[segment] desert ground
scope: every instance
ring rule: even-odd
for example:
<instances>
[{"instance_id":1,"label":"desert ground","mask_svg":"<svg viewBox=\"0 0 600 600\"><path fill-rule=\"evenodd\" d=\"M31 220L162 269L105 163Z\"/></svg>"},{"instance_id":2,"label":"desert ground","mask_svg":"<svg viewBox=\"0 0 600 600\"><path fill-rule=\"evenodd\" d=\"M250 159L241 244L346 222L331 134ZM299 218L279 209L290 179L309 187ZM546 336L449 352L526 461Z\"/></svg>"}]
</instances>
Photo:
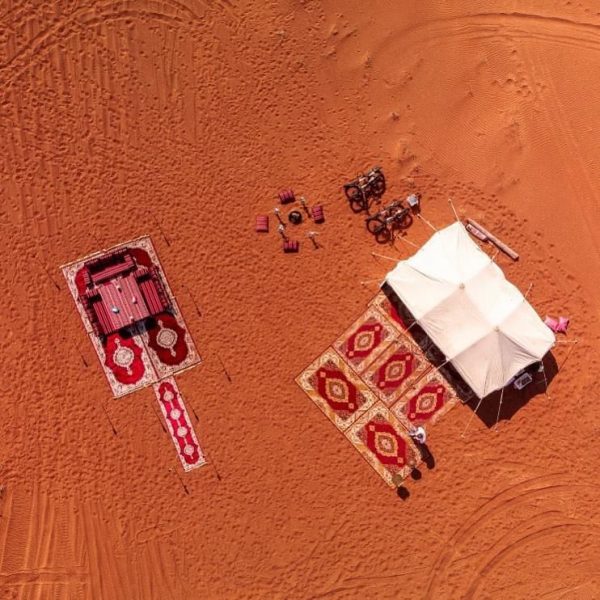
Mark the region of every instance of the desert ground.
<instances>
[{"instance_id":1,"label":"desert ground","mask_svg":"<svg viewBox=\"0 0 600 600\"><path fill-rule=\"evenodd\" d=\"M173 0L5 1L0 6L0 199L3 387L0 432L0 597L12 600L117 600L417 598L430 599L599 599L600 555L598 357L600 350L600 153L595 135L600 128L600 10L593 0L313 1ZM298 387L293 379L357 317L378 289L361 281L382 278L393 263L370 253L406 258L414 251L405 244L379 248L343 197L342 184L373 164L382 165L389 185L386 199L421 192L423 215L439 228L455 220L446 199L453 198L459 216L476 218L521 253L519 262L497 255L506 276L523 290L540 315L570 315L572 352L564 344L553 351L560 370L549 386L518 407L506 402L497 431L477 415L463 438L473 407L457 405L429 434L436 467L406 484L410 496L403 500L387 486ZM151 235L204 363L178 376L179 389L200 419L195 428L210 464L185 474L157 415L152 389L113 399L61 274L59 265L147 233ZM262 237L253 232L256 214L271 214L283 186L326 208L316 251L303 236L299 254L283 255L276 231ZM417 219L405 238L420 246L432 232ZM483 409L495 415L497 397Z\"/></svg>"}]
</instances>

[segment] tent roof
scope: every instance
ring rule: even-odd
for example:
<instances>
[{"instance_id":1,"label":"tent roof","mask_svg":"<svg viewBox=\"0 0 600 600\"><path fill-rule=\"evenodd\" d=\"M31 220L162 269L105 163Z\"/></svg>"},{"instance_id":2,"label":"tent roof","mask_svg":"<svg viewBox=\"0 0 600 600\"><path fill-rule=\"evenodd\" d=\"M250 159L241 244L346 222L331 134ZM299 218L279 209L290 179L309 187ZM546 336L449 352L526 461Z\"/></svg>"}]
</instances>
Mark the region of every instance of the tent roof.
<instances>
[{"instance_id":1,"label":"tent roof","mask_svg":"<svg viewBox=\"0 0 600 600\"><path fill-rule=\"evenodd\" d=\"M542 359L554 344L554 335L515 286L507 281L501 270L472 240L462 224L457 222L435 233L417 253L407 260L399 262L395 268L387 274L386 281L411 312L425 331L479 397L483 397L492 392L503 387L523 368Z\"/></svg>"}]
</instances>

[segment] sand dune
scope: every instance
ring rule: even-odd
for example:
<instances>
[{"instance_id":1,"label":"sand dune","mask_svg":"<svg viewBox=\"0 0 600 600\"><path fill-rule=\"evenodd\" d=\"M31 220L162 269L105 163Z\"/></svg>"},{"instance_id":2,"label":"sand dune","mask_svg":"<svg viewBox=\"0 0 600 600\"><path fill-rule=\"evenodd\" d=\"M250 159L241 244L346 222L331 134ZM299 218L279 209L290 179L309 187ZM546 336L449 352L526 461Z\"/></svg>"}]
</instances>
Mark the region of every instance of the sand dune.
<instances>
[{"instance_id":1,"label":"sand dune","mask_svg":"<svg viewBox=\"0 0 600 600\"><path fill-rule=\"evenodd\" d=\"M598 409L595 404L599 343L599 156L596 146L600 13L592 1L417 2L288 0L281 3L245 3L238 0L141 0L82 3L6 3L0 10L0 226L3 242L0 273L6 292L0 318L5 375L0 434L0 597L15 600L144 600L226 598L594 598L600 596ZM460 215L478 219L521 253L519 263L497 256L509 279L525 290L533 282L529 300L541 314L570 314L577 348L556 347L559 370L547 397L541 392L517 411L505 406L497 433L475 418L467 436L461 437L473 410L459 405L432 430L429 441L437 466L407 485L411 496L404 502L390 491L294 383L294 378L359 315L377 289L358 282L383 276L392 263L371 256L373 250L405 258L412 250L401 242L382 251L344 200L341 184L371 164L382 164L390 185L385 198L421 191L425 216L439 227L454 220L446 199L452 197ZM188 408L198 414L197 430L211 465L183 475L170 440L161 427L151 388L113 400L59 271L59 264L144 234L151 235L204 363L177 378ZM253 230L255 214L272 213L278 189L289 186L326 208L317 251L312 249L302 224L299 255L283 255L275 232L259 238ZM416 219L406 238L421 245L432 232ZM485 410L494 415L498 399L491 399Z\"/></svg>"}]
</instances>

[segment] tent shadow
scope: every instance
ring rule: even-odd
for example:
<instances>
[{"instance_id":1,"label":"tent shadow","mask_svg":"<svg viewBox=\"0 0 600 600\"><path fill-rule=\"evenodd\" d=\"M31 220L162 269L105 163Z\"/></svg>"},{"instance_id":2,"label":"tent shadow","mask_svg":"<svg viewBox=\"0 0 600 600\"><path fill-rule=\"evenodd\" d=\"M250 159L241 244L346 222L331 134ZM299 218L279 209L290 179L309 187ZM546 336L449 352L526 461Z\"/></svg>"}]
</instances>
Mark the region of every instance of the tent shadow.
<instances>
[{"instance_id":1,"label":"tent shadow","mask_svg":"<svg viewBox=\"0 0 600 600\"><path fill-rule=\"evenodd\" d=\"M500 403L501 391L497 391L484 398L476 413L479 419L489 428L495 427L496 422L509 420L534 397L546 394L546 381L549 385L558 372L558 365L553 353L549 352L542 361L545 370L546 380L544 378L544 373L537 370L539 363L526 370L532 375L533 381L522 390L518 390L512 385L505 386L501 407ZM479 401L475 396L466 403L472 410L476 409Z\"/></svg>"},{"instance_id":2,"label":"tent shadow","mask_svg":"<svg viewBox=\"0 0 600 600\"><path fill-rule=\"evenodd\" d=\"M415 321L407 307L397 296L388 284L383 284L382 289L393 308L392 317L401 322L426 357L433 367L438 369L453 388L462 403L468 405L473 411L477 408L476 414L489 429L494 426L498 420L509 420L534 397L545 393L547 380L548 387L558 372L558 364L551 351L543 359L544 372L538 372L539 362L525 369L532 375L533 381L522 390L518 390L511 385L505 387L500 408L500 389L484 398L478 409L479 400L470 387L462 378L451 363L447 362L445 356Z\"/></svg>"}]
</instances>

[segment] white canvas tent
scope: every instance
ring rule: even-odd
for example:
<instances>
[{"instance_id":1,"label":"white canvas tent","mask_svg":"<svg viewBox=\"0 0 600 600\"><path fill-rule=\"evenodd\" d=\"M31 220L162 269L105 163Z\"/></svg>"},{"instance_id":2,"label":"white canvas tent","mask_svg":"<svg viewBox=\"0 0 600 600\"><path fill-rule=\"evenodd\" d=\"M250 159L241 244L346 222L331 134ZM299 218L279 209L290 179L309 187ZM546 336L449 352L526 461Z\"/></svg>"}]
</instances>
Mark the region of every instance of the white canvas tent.
<instances>
[{"instance_id":1,"label":"white canvas tent","mask_svg":"<svg viewBox=\"0 0 600 600\"><path fill-rule=\"evenodd\" d=\"M473 390L481 398L505 386L520 370L542 359L555 343L554 334L543 322L518 289L506 279L502 271L474 242L459 221L434 234L426 244L408 260L400 261L394 269L388 273L385 280L412 314L420 325Z\"/></svg>"}]
</instances>

